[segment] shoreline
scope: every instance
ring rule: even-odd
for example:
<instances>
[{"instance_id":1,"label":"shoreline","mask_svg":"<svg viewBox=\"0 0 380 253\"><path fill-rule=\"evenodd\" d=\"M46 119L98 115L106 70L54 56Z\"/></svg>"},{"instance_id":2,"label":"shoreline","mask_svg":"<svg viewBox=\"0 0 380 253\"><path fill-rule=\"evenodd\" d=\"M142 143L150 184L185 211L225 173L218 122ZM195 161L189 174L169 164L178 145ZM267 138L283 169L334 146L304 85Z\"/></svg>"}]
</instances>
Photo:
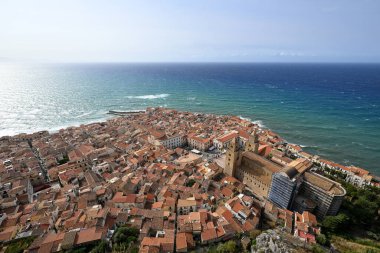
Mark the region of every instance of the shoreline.
<instances>
[{"instance_id":1,"label":"shoreline","mask_svg":"<svg viewBox=\"0 0 380 253\"><path fill-rule=\"evenodd\" d=\"M125 117L130 115L134 115L147 112L147 108L148 109L153 107L148 107L144 110L125 110L127 111L110 110L104 114L104 118L91 120L76 124L66 125L66 124L61 127L56 127L49 129L43 129L31 132L21 132L16 134L10 135L6 135L0 136L0 140L6 138L10 138L18 136L27 135L32 135L41 132L46 132L46 131L50 134L58 133L62 129L75 128L79 127L83 125L87 125L107 122L113 119L121 117ZM188 110L181 112L190 112L196 114L201 114L221 116L225 116L238 117L239 119L248 121L253 124L257 125L260 130L266 130L274 132L272 129L263 124L262 120L253 120L250 118L239 115L227 114L222 114L202 112L199 112ZM316 145L311 146L290 142L288 142L286 138L284 138L275 132L285 143L293 145L300 147L303 152L303 149L313 149ZM357 165L352 164L352 161L343 158L341 159L344 166L352 166L361 168L367 171L367 169ZM373 176L380 178L379 174L370 170L368 170ZM168 110L173 110L182 111L175 108L161 107L157 108L164 108ZM323 155L320 157L323 159L330 159ZM320 156L313 152L309 152L315 156ZM327 160L335 163L337 162L331 160Z\"/></svg>"}]
</instances>

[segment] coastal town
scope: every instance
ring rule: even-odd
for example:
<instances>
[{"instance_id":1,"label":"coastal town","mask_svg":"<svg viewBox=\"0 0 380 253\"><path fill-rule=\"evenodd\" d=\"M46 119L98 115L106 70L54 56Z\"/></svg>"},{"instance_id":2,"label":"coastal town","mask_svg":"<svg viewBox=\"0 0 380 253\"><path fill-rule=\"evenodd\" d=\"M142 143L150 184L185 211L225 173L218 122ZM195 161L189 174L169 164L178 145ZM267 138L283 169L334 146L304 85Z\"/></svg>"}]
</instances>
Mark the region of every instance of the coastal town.
<instances>
[{"instance_id":1,"label":"coastal town","mask_svg":"<svg viewBox=\"0 0 380 253\"><path fill-rule=\"evenodd\" d=\"M126 113L103 122L62 129L54 133L42 132L0 137L0 239L4 252L14 242L29 241L24 252L69 252L76 248L84 248L86 252L102 244L110 252L206 252L213 246L235 243L243 251L260 252L254 243L264 240L264 235L253 242L251 234L269 228L293 239L295 244L306 249L317 243L317 237L322 233L320 223L327 217L337 215L347 193L345 188L336 178L356 187L380 187L380 179L366 170L355 166L345 166L305 152L300 145L288 143L276 133L241 117L187 112L158 107L135 113ZM268 252L291 252L268 238Z\"/></svg>"}]
</instances>

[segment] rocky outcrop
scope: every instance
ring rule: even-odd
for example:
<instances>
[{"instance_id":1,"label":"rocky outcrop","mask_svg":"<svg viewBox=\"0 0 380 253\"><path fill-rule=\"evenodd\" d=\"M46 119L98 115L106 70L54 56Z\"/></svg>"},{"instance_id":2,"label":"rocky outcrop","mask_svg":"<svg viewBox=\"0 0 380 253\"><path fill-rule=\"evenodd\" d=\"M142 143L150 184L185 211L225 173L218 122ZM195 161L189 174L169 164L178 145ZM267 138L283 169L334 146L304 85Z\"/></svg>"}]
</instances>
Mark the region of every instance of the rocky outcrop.
<instances>
[{"instance_id":1,"label":"rocky outcrop","mask_svg":"<svg viewBox=\"0 0 380 253\"><path fill-rule=\"evenodd\" d=\"M290 237L283 231L279 229L273 230L268 230L259 235L256 239L256 245L253 245L251 249L251 253L288 253L297 252L296 248L298 248L303 244L298 241L294 241L295 238Z\"/></svg>"}]
</instances>

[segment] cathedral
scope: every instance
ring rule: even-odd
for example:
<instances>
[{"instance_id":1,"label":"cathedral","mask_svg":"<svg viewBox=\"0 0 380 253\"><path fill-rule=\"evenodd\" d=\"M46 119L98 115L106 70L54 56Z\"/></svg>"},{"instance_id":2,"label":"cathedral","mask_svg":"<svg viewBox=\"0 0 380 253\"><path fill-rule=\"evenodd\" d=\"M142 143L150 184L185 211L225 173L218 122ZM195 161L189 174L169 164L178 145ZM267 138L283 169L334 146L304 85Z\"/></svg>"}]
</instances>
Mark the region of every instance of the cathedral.
<instances>
[{"instance_id":1,"label":"cathedral","mask_svg":"<svg viewBox=\"0 0 380 253\"><path fill-rule=\"evenodd\" d=\"M240 148L237 142L236 138L232 141L227 152L226 153L224 173L225 173L236 178L252 189L255 194L259 197L268 197L268 196L273 174L280 171L282 167L263 157L258 154L259 146L258 135L256 132L250 136L248 141L245 143L245 147Z\"/></svg>"}]
</instances>

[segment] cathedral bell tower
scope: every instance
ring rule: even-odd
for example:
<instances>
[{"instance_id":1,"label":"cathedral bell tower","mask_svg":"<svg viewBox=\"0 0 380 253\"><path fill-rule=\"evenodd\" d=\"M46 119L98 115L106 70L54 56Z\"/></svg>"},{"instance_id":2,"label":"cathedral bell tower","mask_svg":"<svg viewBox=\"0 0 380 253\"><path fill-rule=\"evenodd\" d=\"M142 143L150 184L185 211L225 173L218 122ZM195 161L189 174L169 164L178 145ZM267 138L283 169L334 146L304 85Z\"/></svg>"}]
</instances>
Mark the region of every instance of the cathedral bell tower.
<instances>
[{"instance_id":1,"label":"cathedral bell tower","mask_svg":"<svg viewBox=\"0 0 380 253\"><path fill-rule=\"evenodd\" d=\"M251 135L249 136L249 140L246 142L245 151L249 151L258 154L259 144L258 136L257 131L257 129L255 129L253 135Z\"/></svg>"},{"instance_id":2,"label":"cathedral bell tower","mask_svg":"<svg viewBox=\"0 0 380 253\"><path fill-rule=\"evenodd\" d=\"M231 142L228 149L226 153L225 164L224 173L234 177L237 165L237 161L239 158L239 150L237 140L235 137Z\"/></svg>"}]
</instances>

